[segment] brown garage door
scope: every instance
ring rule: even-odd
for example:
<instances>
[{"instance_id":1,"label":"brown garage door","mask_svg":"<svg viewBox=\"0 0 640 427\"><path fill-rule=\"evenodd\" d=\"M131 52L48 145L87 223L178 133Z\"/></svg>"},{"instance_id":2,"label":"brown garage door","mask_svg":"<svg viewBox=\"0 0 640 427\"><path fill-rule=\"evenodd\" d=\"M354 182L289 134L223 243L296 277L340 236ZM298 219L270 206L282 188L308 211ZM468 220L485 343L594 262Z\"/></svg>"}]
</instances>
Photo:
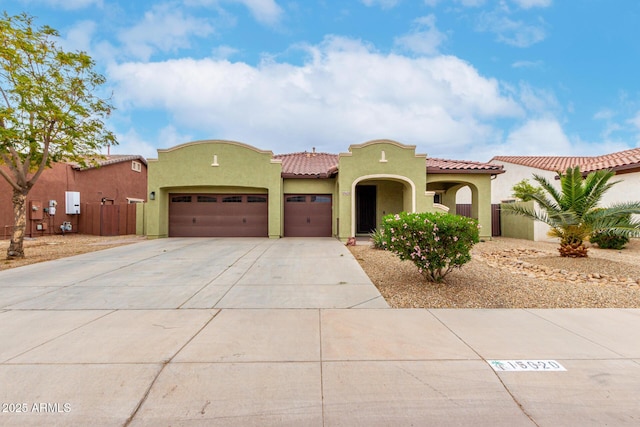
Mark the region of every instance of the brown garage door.
<instances>
[{"instance_id":1,"label":"brown garage door","mask_svg":"<svg viewBox=\"0 0 640 427\"><path fill-rule=\"evenodd\" d=\"M330 237L332 234L332 196L323 194L309 195L305 195L285 194L284 219L284 235L288 237Z\"/></svg>"},{"instance_id":2,"label":"brown garage door","mask_svg":"<svg viewBox=\"0 0 640 427\"><path fill-rule=\"evenodd\" d=\"M268 200L267 195L259 194L170 194L169 203L169 236L174 237L268 237Z\"/></svg>"}]
</instances>

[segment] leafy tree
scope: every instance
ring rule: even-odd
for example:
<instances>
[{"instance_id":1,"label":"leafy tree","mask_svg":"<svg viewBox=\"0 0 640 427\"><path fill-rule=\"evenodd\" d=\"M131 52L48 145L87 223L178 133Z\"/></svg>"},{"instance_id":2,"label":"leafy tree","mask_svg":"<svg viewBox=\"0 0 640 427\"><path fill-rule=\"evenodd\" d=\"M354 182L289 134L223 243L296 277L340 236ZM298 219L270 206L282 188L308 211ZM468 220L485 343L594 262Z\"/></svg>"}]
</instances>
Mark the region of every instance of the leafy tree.
<instances>
[{"instance_id":1,"label":"leafy tree","mask_svg":"<svg viewBox=\"0 0 640 427\"><path fill-rule=\"evenodd\" d=\"M625 236L629 237L640 236L640 222L632 219L631 214L640 214L640 202L630 202L613 204L607 207L599 208L598 206L604 194L614 185L621 181L610 181L615 173L609 170L594 171L583 178L579 167L567 168L566 173L558 172L561 190L557 189L542 176L533 175L544 191L543 195L531 192L531 198L539 203L540 211L517 204L503 205L503 210L544 222L551 227L550 236L560 238L560 255L567 257L587 257L587 250L584 243L592 234L605 232L611 235Z\"/></svg>"},{"instance_id":2,"label":"leafy tree","mask_svg":"<svg viewBox=\"0 0 640 427\"><path fill-rule=\"evenodd\" d=\"M524 179L512 186L512 196L525 202L532 200L532 194L544 195L542 187L531 185L528 179Z\"/></svg>"},{"instance_id":3,"label":"leafy tree","mask_svg":"<svg viewBox=\"0 0 640 427\"><path fill-rule=\"evenodd\" d=\"M59 35L57 31L47 26L34 28L33 17L25 14L10 17L5 11L0 18L0 174L10 185L13 191L12 199L14 216L14 227L7 255L8 259L24 257L23 244L26 225L26 197L44 170L56 161L74 161L85 164L87 158L98 153L102 146L117 144L113 133L107 130L103 120L108 117L113 108L108 99L102 99L95 93L105 82L105 78L93 70L95 63L85 52L66 52L57 45Z\"/></svg>"}]
</instances>

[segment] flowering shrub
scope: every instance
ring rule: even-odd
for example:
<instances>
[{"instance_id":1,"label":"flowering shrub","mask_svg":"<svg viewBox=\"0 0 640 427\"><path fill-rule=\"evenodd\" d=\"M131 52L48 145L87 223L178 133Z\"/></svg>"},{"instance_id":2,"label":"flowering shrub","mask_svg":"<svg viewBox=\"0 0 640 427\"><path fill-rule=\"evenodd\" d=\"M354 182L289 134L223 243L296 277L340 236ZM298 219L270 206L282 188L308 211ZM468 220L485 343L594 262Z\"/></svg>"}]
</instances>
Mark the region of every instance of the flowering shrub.
<instances>
[{"instance_id":1,"label":"flowering shrub","mask_svg":"<svg viewBox=\"0 0 640 427\"><path fill-rule=\"evenodd\" d=\"M473 245L479 241L479 228L477 220L461 216L441 213L412 213L404 213L387 215L383 218L380 230L382 246L394 253L403 260L410 260L417 266L421 274L431 281L440 281L455 268L458 268L472 259L470 252Z\"/></svg>"}]
</instances>

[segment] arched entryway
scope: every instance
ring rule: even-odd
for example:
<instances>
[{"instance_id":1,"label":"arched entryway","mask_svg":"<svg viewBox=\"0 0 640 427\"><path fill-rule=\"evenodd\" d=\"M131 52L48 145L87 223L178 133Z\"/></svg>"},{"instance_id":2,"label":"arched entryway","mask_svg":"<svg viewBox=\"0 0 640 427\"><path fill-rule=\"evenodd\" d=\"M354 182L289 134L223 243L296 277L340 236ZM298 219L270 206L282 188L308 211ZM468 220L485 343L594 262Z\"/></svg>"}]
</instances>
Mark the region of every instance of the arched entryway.
<instances>
[{"instance_id":1,"label":"arched entryway","mask_svg":"<svg viewBox=\"0 0 640 427\"><path fill-rule=\"evenodd\" d=\"M414 213L416 208L415 185L409 178L398 175L375 174L360 177L353 182L351 194L351 236L363 236L369 234L378 227L382 217L387 214L405 211Z\"/></svg>"}]
</instances>

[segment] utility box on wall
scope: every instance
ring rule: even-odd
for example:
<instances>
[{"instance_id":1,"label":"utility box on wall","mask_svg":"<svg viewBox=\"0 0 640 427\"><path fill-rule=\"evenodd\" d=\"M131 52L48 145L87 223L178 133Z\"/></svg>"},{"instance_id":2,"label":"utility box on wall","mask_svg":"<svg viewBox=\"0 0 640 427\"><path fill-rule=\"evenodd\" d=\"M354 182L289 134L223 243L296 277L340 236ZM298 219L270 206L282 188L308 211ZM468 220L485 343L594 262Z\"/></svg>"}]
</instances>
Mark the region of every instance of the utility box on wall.
<instances>
[{"instance_id":1,"label":"utility box on wall","mask_svg":"<svg viewBox=\"0 0 640 427\"><path fill-rule=\"evenodd\" d=\"M43 218L43 209L42 202L38 201L30 201L29 205L30 217L31 220L42 220Z\"/></svg>"},{"instance_id":2,"label":"utility box on wall","mask_svg":"<svg viewBox=\"0 0 640 427\"><path fill-rule=\"evenodd\" d=\"M66 191L65 196L66 214L74 215L75 214L80 214L80 192Z\"/></svg>"}]
</instances>

